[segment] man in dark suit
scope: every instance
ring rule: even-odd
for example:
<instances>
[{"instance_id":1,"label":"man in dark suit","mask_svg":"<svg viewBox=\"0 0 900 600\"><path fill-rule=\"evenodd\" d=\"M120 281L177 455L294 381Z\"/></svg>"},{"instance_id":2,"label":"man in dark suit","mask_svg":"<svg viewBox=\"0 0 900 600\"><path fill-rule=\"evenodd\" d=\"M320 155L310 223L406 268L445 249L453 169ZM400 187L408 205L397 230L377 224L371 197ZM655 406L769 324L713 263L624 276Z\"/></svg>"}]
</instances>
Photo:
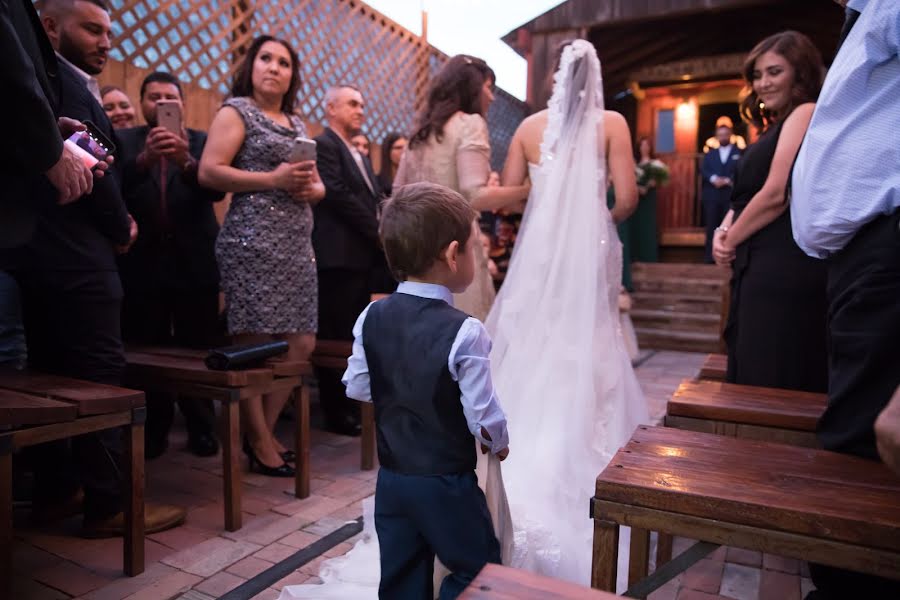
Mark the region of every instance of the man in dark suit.
<instances>
[{"instance_id":1,"label":"man in dark suit","mask_svg":"<svg viewBox=\"0 0 900 600\"><path fill-rule=\"evenodd\" d=\"M213 347L221 342L218 314L218 292L219 276L213 248L219 229L212 204L224 198L222 193L202 187L197 181L197 168L206 140L205 132L189 129L173 132L157 125L157 101L183 102L182 89L177 78L166 72L156 72L147 76L141 86L140 98L143 115L149 125L117 131L123 195L129 211L137 222L140 235L128 253L121 256L119 263L125 295L123 306L123 335L126 342L160 345L165 344L201 348ZM180 397L178 403L186 421L189 449L198 456L212 456L219 450L214 433L214 409L211 401ZM148 413L145 442L147 458L155 458L165 450L174 412L174 395L148 392Z\"/></svg>"},{"instance_id":2,"label":"man in dark suit","mask_svg":"<svg viewBox=\"0 0 900 600\"><path fill-rule=\"evenodd\" d=\"M729 209L736 168L742 152L732 142L732 120L724 115L717 120L716 138L719 143L717 148L711 148L704 157L701 170L703 186L701 200L706 230L705 259L707 263L713 263L712 252L712 242L715 230L721 223Z\"/></svg>"},{"instance_id":3,"label":"man in dark suit","mask_svg":"<svg viewBox=\"0 0 900 600\"><path fill-rule=\"evenodd\" d=\"M326 116L329 125L317 139L317 167L326 189L325 198L314 207L315 224L312 238L317 262L319 286L319 339L353 340L352 329L355 321L370 299L370 279L380 253L378 235L377 206L380 196L378 181L370 166L350 142L351 137L360 130L364 119L364 101L361 93L351 85L341 85L328 90L325 99ZM345 435L359 435L360 427L356 403L346 397L339 372L331 369L317 369L321 401L328 429Z\"/></svg>"},{"instance_id":4,"label":"man in dark suit","mask_svg":"<svg viewBox=\"0 0 900 600\"><path fill-rule=\"evenodd\" d=\"M90 190L93 183L91 173L70 149L65 148L57 121L59 86L56 57L36 14L31 0L0 0L0 84L5 92L0 97L1 112L6 116L4 128L7 143L0 145L0 175L4 188L0 195L0 363L20 367L25 359L25 347L18 287L7 270L15 268L19 252L14 249L27 241L33 232L36 212L34 197L29 188L46 177L56 189L60 202L71 202Z\"/></svg>"},{"instance_id":5,"label":"man in dark suit","mask_svg":"<svg viewBox=\"0 0 900 600\"><path fill-rule=\"evenodd\" d=\"M41 195L34 235L26 247L20 276L30 365L41 371L103 383L120 384L125 363L120 324L122 291L116 265L115 246L128 246L136 234L121 197L115 172L97 181L91 194L63 207ZM124 446L120 428L72 438L70 458L65 442L44 444L34 448L35 486L34 498L36 509L66 499L70 509L78 506L79 485L83 488L84 536L95 537L122 535L124 524L121 472ZM89 88L92 77L103 70L109 48L110 22L103 0L45 0L42 10L42 24L60 58L61 114L94 122L107 137L114 138L111 124ZM184 521L184 510L174 507L150 504L145 505L145 530L165 530Z\"/></svg>"}]
</instances>

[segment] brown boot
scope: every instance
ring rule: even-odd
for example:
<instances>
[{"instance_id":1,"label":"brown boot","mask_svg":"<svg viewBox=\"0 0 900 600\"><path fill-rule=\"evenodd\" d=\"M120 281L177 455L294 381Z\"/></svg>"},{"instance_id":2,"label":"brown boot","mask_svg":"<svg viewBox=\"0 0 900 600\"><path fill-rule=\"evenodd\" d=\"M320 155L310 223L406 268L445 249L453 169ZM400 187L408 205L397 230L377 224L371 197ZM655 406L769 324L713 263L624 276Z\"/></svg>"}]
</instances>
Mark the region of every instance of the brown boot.
<instances>
[{"instance_id":1,"label":"brown boot","mask_svg":"<svg viewBox=\"0 0 900 600\"><path fill-rule=\"evenodd\" d=\"M184 522L186 515L186 509L170 505L146 503L144 511L144 522L145 534L160 532L178 526ZM89 521L85 519L81 533L82 538L102 538L123 536L125 528L125 516L123 511L103 519Z\"/></svg>"}]
</instances>

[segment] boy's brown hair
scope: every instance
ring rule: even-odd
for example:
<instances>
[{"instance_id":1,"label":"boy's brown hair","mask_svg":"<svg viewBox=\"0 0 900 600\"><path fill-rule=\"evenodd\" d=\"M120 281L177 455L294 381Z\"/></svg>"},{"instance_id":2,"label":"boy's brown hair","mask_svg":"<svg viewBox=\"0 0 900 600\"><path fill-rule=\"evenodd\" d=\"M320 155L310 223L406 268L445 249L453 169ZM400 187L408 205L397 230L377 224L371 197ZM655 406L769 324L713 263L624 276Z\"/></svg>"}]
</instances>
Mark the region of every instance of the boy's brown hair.
<instances>
[{"instance_id":1,"label":"boy's brown hair","mask_svg":"<svg viewBox=\"0 0 900 600\"><path fill-rule=\"evenodd\" d=\"M399 281L423 275L451 242L458 241L462 253L472 231L472 222L478 215L462 195L446 187L432 183L422 182L398 187L384 205L379 233L392 274Z\"/></svg>"}]
</instances>

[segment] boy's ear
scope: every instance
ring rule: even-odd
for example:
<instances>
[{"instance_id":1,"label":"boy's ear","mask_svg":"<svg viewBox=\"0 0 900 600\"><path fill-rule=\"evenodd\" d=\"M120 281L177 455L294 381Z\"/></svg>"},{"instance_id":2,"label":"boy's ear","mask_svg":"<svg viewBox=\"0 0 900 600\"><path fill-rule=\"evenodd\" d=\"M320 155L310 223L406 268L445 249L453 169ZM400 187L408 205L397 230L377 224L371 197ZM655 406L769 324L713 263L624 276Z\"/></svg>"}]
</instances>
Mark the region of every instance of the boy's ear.
<instances>
[{"instance_id":1,"label":"boy's ear","mask_svg":"<svg viewBox=\"0 0 900 600\"><path fill-rule=\"evenodd\" d=\"M443 259L452 273L456 273L458 266L458 258L460 250L460 246L458 241L454 240L445 248L443 255Z\"/></svg>"}]
</instances>

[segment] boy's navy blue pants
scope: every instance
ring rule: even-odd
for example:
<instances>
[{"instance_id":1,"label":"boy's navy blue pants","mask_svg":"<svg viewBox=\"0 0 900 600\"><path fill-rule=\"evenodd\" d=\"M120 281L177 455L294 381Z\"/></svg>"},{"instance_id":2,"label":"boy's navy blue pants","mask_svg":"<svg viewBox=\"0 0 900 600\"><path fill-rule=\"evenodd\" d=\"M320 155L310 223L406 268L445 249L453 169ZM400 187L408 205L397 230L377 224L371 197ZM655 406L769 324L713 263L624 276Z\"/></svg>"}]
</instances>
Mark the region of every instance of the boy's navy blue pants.
<instances>
[{"instance_id":1,"label":"boy's navy blue pants","mask_svg":"<svg viewBox=\"0 0 900 600\"><path fill-rule=\"evenodd\" d=\"M405 475L381 468L378 475L375 500L375 525L380 546L381 576L378 596L383 600L433 600L433 571L435 554L451 572L442 582L439 600L455 599L488 562L500 563L500 551L484 495L479 487L474 472L433 476Z\"/></svg>"}]
</instances>

